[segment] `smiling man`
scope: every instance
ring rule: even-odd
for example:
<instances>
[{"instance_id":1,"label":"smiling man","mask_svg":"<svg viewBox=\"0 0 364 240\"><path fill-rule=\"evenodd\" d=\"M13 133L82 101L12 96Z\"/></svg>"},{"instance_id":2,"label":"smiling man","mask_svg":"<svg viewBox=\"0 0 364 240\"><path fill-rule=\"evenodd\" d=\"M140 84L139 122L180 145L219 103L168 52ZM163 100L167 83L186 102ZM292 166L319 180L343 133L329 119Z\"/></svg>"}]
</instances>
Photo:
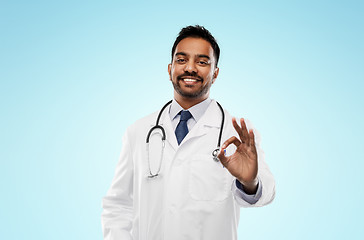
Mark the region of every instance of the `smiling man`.
<instances>
[{"instance_id":1,"label":"smiling man","mask_svg":"<svg viewBox=\"0 0 364 240\"><path fill-rule=\"evenodd\" d=\"M175 90L174 97L178 103L187 104L189 106L181 106L186 109L208 98L209 94L209 89L217 77L219 70L217 67L217 61L210 43L202 38L188 37L180 41L176 47L174 56L172 56L172 63L168 65L168 71Z\"/></svg>"},{"instance_id":2,"label":"smiling man","mask_svg":"<svg viewBox=\"0 0 364 240\"><path fill-rule=\"evenodd\" d=\"M103 201L102 226L105 240L129 239L138 240L195 240L236 240L241 207L254 207L266 205L273 200L275 193L274 179L264 159L264 155L259 145L259 137L250 124L242 118L238 121L234 118L215 101L209 98L210 88L217 78L219 73L218 63L220 50L215 38L202 26L189 26L181 30L172 48L172 60L168 67L169 78L174 88L174 99L166 104L161 110L137 121L128 128L123 138L123 146L112 184Z\"/></svg>"}]
</instances>

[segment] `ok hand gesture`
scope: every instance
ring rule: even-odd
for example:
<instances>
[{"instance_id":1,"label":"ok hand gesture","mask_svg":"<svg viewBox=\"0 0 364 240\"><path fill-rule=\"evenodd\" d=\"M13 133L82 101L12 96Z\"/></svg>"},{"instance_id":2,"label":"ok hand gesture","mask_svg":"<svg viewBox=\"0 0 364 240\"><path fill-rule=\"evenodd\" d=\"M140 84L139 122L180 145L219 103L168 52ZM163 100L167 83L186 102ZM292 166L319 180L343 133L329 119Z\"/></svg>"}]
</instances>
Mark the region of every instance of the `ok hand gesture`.
<instances>
[{"instance_id":1,"label":"ok hand gesture","mask_svg":"<svg viewBox=\"0 0 364 240\"><path fill-rule=\"evenodd\" d=\"M244 187L245 193L252 194L256 192L258 182L257 178L258 166L257 157L257 153L255 145L254 134L252 130L248 131L244 119L240 119L241 128L238 124L235 118L233 118L232 121L234 127L238 134L240 139L234 136L225 141L221 148L220 152L218 157L220 161L228 170ZM225 156L224 151L230 144L234 144L237 148L234 154L230 156Z\"/></svg>"}]
</instances>

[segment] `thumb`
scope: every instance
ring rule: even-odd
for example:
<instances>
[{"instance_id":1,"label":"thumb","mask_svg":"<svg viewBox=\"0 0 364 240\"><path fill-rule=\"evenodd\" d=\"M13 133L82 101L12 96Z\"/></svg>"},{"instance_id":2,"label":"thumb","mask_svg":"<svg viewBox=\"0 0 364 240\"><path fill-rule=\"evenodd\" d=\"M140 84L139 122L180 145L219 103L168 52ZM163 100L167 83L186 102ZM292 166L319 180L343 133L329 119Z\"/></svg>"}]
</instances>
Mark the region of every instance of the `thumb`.
<instances>
[{"instance_id":1,"label":"thumb","mask_svg":"<svg viewBox=\"0 0 364 240\"><path fill-rule=\"evenodd\" d=\"M221 163L225 166L225 163L227 163L228 159L225 155L226 151L224 148L221 148L219 153L218 156L217 156Z\"/></svg>"}]
</instances>

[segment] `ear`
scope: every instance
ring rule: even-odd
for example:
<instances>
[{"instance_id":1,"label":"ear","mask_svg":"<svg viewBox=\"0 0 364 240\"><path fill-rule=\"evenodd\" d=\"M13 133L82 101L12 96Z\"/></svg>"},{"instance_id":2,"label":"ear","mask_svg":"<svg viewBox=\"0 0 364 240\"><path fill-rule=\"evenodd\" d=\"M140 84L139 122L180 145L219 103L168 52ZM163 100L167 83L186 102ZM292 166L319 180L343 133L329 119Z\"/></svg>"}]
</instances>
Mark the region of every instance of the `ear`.
<instances>
[{"instance_id":1,"label":"ear","mask_svg":"<svg viewBox=\"0 0 364 240\"><path fill-rule=\"evenodd\" d=\"M172 64L168 64L168 72L170 80L172 80L171 73Z\"/></svg>"},{"instance_id":2,"label":"ear","mask_svg":"<svg viewBox=\"0 0 364 240\"><path fill-rule=\"evenodd\" d=\"M214 71L212 82L213 83L214 83L219 73L219 69L217 66L216 69Z\"/></svg>"}]
</instances>

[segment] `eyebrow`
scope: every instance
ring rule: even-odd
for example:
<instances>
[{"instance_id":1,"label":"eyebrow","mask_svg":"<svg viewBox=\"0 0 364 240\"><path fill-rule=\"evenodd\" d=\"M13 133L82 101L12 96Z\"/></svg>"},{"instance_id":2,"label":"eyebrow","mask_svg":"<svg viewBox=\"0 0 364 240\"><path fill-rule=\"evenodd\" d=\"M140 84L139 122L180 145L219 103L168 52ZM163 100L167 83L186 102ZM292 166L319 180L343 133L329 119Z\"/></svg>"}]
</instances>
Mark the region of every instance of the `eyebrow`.
<instances>
[{"instance_id":1,"label":"eyebrow","mask_svg":"<svg viewBox=\"0 0 364 240\"><path fill-rule=\"evenodd\" d=\"M183 52L178 52L174 55L177 56L178 55L187 56L187 54Z\"/></svg>"},{"instance_id":2,"label":"eyebrow","mask_svg":"<svg viewBox=\"0 0 364 240\"><path fill-rule=\"evenodd\" d=\"M210 57L208 55L202 54L197 54L196 56L199 58L208 58L206 59L210 60ZM178 52L174 55L176 56L180 55L185 56L187 56L187 54L183 52Z\"/></svg>"}]
</instances>

